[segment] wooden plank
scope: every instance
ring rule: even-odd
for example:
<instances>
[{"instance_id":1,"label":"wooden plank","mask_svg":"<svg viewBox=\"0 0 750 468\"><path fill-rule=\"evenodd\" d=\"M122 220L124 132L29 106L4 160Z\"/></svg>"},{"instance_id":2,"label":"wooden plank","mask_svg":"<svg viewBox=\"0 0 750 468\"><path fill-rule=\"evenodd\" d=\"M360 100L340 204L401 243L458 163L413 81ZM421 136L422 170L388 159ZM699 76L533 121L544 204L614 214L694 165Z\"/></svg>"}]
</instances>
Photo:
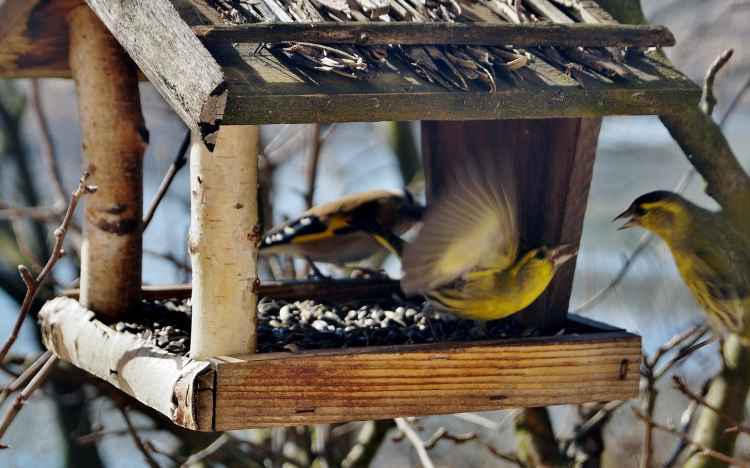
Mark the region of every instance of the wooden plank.
<instances>
[{"instance_id":1,"label":"wooden plank","mask_svg":"<svg viewBox=\"0 0 750 468\"><path fill-rule=\"evenodd\" d=\"M211 371L209 363L190 360L186 357L169 353L130 333L119 333L95 319L93 312L83 307L75 300L65 297L60 297L47 302L38 315L43 344L61 358L117 387L147 405L157 410L184 427L199 430L212 430L205 426L205 415L197 416L196 391L201 387L197 382L200 376ZM200 403L205 405L205 398Z\"/></svg>"},{"instance_id":2,"label":"wooden plank","mask_svg":"<svg viewBox=\"0 0 750 468\"><path fill-rule=\"evenodd\" d=\"M667 28L659 26L608 25L572 23L565 24L547 22L518 24L504 23L442 23L390 22L294 23L262 23L239 25L194 26L193 29L204 44L264 43L301 41L328 44L443 44L541 46L576 46L599 47L611 46L628 47L673 46L676 40Z\"/></svg>"},{"instance_id":3,"label":"wooden plank","mask_svg":"<svg viewBox=\"0 0 750 468\"><path fill-rule=\"evenodd\" d=\"M633 398L638 391L640 356L640 338L624 332L574 336L569 336L472 343L449 343L290 353L279 353L212 359L216 373L215 430L324 423L493 410L512 407L544 406Z\"/></svg>"},{"instance_id":4,"label":"wooden plank","mask_svg":"<svg viewBox=\"0 0 750 468\"><path fill-rule=\"evenodd\" d=\"M189 27L185 24L172 4L167 0L133 0L126 2L114 0L89 0L87 2L122 45L152 83L189 128L198 134L209 149L213 150L226 103L227 93L223 72L211 55L203 46Z\"/></svg>"}]
</instances>

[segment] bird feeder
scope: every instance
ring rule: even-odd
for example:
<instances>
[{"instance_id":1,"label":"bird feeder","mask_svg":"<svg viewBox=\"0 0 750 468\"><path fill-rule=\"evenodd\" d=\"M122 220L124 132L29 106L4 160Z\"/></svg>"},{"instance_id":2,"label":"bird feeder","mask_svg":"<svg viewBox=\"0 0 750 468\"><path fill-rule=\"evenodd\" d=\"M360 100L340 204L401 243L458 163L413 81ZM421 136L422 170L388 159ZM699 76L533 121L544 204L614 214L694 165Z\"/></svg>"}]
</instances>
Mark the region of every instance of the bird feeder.
<instances>
[{"instance_id":1,"label":"bird feeder","mask_svg":"<svg viewBox=\"0 0 750 468\"><path fill-rule=\"evenodd\" d=\"M87 241L98 249L124 241L128 254L83 257L81 291L49 301L39 315L44 344L59 356L114 385L186 427L203 431L323 423L626 399L638 394L641 337L567 313L575 262L565 263L546 292L518 317L544 330L575 329L575 334L474 342L421 344L278 353L255 353L257 296L269 294L282 299L361 297L389 295L398 283L312 283L260 284L257 279L257 243L256 168L259 124L398 120L422 120L422 142L429 197L440 190L442 169L450 159L484 151L511 160L517 172L524 239L533 244L579 244L601 120L604 115L673 114L693 109L701 91L659 54L644 49L675 44L666 27L620 25L595 2L574 0L570 11L545 0L522 0L527 16L511 1L460 1L455 4L474 15L472 22L386 21L357 12L353 21L300 22L273 0L254 2L272 22L238 24L227 10L205 0L92 0L8 1L0 3L0 77L74 77L82 109L85 161L100 187L125 185L134 194L141 190L141 172L137 166L144 142L140 109L122 99L127 92L137 97L135 64L194 133L191 167L192 220L189 246L195 275L192 287L140 288L139 231L140 207L122 206L115 196L86 206ZM300 66L261 44L291 44L284 53L294 53L294 44L402 45L479 44L502 51L507 44L518 48L524 66L489 91L485 81L468 81L451 90L426 71L426 60L398 61L358 79ZM140 298L193 297L191 358L167 352L130 333L117 331L105 324L137 305ZM133 170L108 172L102 148L87 146L91 140L129 149L123 160ZM626 48L613 72L589 50L607 48L615 56ZM91 119L120 118L121 136L111 137L112 126L92 124ZM394 10L412 8L411 20L422 13L398 0L389 3ZM510 18L535 20L516 24L500 20L500 12ZM554 56L552 48L565 48L567 59ZM111 284L96 278L99 271L108 271Z\"/></svg>"}]
</instances>

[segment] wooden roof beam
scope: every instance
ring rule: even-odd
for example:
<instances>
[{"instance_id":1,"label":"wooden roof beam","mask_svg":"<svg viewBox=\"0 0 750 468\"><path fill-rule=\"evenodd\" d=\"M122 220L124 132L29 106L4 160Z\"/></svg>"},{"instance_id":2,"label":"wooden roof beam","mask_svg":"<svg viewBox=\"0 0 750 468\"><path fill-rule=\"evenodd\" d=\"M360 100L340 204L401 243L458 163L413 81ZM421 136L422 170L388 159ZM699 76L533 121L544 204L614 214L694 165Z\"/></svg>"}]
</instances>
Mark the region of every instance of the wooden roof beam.
<instances>
[{"instance_id":1,"label":"wooden roof beam","mask_svg":"<svg viewBox=\"0 0 750 468\"><path fill-rule=\"evenodd\" d=\"M663 47L676 45L674 37L666 27L660 26L574 23L570 24L560 24L548 22L519 24L501 23L461 23L373 22L369 23L348 22L344 23L261 23L238 25L193 26L193 30L204 44L257 43L291 42L296 41L330 44L433 44L490 45L586 47Z\"/></svg>"}]
</instances>

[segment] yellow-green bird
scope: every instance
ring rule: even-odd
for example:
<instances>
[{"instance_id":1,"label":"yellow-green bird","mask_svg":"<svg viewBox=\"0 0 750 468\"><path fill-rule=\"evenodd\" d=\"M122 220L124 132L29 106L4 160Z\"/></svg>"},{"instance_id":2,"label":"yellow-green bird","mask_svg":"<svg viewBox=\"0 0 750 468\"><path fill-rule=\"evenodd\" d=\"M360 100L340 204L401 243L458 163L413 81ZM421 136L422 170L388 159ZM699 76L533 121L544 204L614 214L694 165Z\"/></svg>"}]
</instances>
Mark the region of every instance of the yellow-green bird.
<instances>
[{"instance_id":1,"label":"yellow-green bird","mask_svg":"<svg viewBox=\"0 0 750 468\"><path fill-rule=\"evenodd\" d=\"M307 258L315 262L341 264L364 259L385 248L389 249L400 257L404 242L398 237L409 230L422 215L423 207L411 192L405 188L395 190L372 190L351 194L330 202L317 205L308 210L298 217L287 221L273 228L263 236L259 250L261 254L284 253Z\"/></svg>"},{"instance_id":2,"label":"yellow-green bird","mask_svg":"<svg viewBox=\"0 0 750 468\"><path fill-rule=\"evenodd\" d=\"M722 212L713 212L697 206L677 194L666 191L655 191L637 198L627 210L614 219L629 219L620 229L641 226L660 236L670 248L681 276L707 315L712 328L720 334L726 332L738 334L746 340L750 339L749 325L750 315L750 247L747 234L740 234Z\"/></svg>"},{"instance_id":3,"label":"yellow-green bird","mask_svg":"<svg viewBox=\"0 0 750 468\"><path fill-rule=\"evenodd\" d=\"M451 171L435 204L428 206L419 238L404 248L402 286L407 295L421 293L437 308L451 312L461 317L479 320L492 320L502 318L526 308L546 289L560 265L576 254L566 253L568 245L545 246L523 251L520 246L515 188L509 170L500 170L500 162L485 158L481 160L464 161Z\"/></svg>"}]
</instances>

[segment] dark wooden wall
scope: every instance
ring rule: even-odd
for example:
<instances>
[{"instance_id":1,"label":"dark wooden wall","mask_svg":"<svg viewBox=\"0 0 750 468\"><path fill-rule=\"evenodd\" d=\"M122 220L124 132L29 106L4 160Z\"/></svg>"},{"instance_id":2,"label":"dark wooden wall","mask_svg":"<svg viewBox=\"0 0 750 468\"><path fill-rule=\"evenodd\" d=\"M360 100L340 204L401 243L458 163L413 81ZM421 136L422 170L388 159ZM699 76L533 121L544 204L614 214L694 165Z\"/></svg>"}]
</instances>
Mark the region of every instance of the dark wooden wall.
<instances>
[{"instance_id":1,"label":"dark wooden wall","mask_svg":"<svg viewBox=\"0 0 750 468\"><path fill-rule=\"evenodd\" d=\"M572 118L568 119L525 119L482 121L422 121L422 140L428 203L432 196L439 191L448 162L453 158L489 155L510 160L515 172L519 199L522 240L532 246L567 243L579 245L601 123L601 118ZM561 267L548 290L530 306L515 317L524 323L553 333L565 325L576 260L570 260Z\"/></svg>"}]
</instances>

